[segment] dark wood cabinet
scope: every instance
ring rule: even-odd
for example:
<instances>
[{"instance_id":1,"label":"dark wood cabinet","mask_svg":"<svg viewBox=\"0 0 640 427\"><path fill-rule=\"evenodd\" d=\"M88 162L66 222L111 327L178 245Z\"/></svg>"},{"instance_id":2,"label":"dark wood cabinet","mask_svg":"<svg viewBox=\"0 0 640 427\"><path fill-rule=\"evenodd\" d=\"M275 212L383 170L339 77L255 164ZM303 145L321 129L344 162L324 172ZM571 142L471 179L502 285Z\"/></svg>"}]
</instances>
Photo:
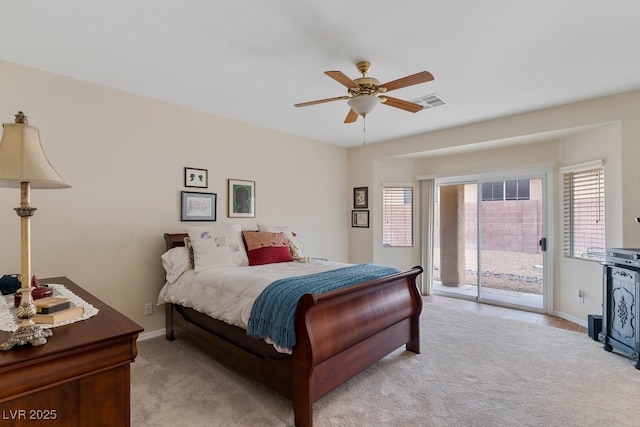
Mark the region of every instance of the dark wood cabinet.
<instances>
[{"instance_id":1,"label":"dark wood cabinet","mask_svg":"<svg viewBox=\"0 0 640 427\"><path fill-rule=\"evenodd\" d=\"M53 329L53 334L45 345L34 347L27 345L0 352L0 425L6 426L130 426L130 364L137 356L136 339L142 328L65 277L42 279L42 283L56 283L64 285L77 295L99 309L99 313L92 318ZM0 330L0 342L5 342L11 334Z\"/></svg>"},{"instance_id":2,"label":"dark wood cabinet","mask_svg":"<svg viewBox=\"0 0 640 427\"><path fill-rule=\"evenodd\" d=\"M640 337L638 333L640 326L640 270L630 267L604 264L603 318L602 329L599 338L604 344L604 349L608 351L616 350L634 360L636 369L640 369Z\"/></svg>"}]
</instances>

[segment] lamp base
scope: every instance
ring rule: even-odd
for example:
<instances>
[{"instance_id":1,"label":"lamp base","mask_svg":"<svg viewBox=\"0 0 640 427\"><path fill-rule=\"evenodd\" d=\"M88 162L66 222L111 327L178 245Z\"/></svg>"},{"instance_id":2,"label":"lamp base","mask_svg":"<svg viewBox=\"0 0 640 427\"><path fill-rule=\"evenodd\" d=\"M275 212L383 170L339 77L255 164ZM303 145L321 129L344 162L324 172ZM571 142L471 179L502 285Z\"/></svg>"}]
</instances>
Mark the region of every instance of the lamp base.
<instances>
[{"instance_id":1,"label":"lamp base","mask_svg":"<svg viewBox=\"0 0 640 427\"><path fill-rule=\"evenodd\" d=\"M45 344L47 342L47 338L53 335L52 329L43 329L39 324L33 324L29 325L22 325L14 332L7 342L0 344L0 351L5 351L10 349L17 345L23 345L30 344L33 346L37 346Z\"/></svg>"}]
</instances>

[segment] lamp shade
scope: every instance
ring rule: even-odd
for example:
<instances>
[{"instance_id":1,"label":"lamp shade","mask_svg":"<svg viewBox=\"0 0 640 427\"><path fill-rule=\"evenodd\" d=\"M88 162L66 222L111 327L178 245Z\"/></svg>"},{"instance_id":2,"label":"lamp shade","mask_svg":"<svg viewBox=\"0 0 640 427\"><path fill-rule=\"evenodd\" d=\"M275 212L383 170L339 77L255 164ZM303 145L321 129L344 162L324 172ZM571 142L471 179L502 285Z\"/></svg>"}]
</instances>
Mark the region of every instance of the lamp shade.
<instances>
[{"instance_id":1,"label":"lamp shade","mask_svg":"<svg viewBox=\"0 0 640 427\"><path fill-rule=\"evenodd\" d=\"M349 99L348 104L357 114L364 117L369 113L379 104L380 100L377 96L373 95L360 95L353 98Z\"/></svg>"},{"instance_id":2,"label":"lamp shade","mask_svg":"<svg viewBox=\"0 0 640 427\"><path fill-rule=\"evenodd\" d=\"M20 188L22 182L29 182L33 189L53 189L70 187L55 170L45 155L40 139L38 129L27 124L25 116L20 112L16 117L16 123L3 123L3 134L0 143L0 187Z\"/></svg>"}]
</instances>

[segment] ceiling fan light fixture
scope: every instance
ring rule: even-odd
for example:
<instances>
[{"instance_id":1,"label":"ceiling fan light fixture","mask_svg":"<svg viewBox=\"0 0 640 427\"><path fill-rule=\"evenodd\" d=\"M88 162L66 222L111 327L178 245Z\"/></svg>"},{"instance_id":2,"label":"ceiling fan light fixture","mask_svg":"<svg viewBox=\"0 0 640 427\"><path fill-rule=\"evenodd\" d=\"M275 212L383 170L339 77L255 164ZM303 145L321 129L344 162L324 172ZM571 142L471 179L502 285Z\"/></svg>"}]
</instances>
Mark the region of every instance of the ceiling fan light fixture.
<instances>
[{"instance_id":1,"label":"ceiling fan light fixture","mask_svg":"<svg viewBox=\"0 0 640 427\"><path fill-rule=\"evenodd\" d=\"M380 103L380 99L374 95L361 95L356 97L349 99L347 103L359 116L365 117L369 113Z\"/></svg>"}]
</instances>

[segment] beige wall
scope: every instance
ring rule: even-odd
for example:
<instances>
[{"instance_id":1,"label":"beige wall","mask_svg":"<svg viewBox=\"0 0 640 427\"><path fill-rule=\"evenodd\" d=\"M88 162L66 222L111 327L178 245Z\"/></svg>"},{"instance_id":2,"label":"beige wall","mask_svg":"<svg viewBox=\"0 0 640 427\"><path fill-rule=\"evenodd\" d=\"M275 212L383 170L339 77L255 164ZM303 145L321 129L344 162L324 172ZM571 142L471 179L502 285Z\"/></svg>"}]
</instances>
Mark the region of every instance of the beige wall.
<instances>
[{"instance_id":1,"label":"beige wall","mask_svg":"<svg viewBox=\"0 0 640 427\"><path fill-rule=\"evenodd\" d=\"M561 241L560 202L561 189L558 177L558 167L602 158L606 161L607 233L607 246L640 247L640 227L634 220L640 213L640 200L637 196L640 183L640 169L636 164L640 156L640 91L627 93L439 131L353 149L349 153L351 172L349 179L352 186L370 185L370 197L378 201L371 208L381 210L381 183L387 181L406 181L408 174L414 182L420 176L448 177L493 172L516 171L553 166L552 182L549 195L551 206L551 238L554 245L551 266L553 312L563 317L586 324L586 314L601 313L601 267L598 263L565 259L562 253ZM394 248L383 248L379 236L382 227L380 217L374 214L370 230L351 230L351 240L371 243L372 262L383 264L397 261L399 252ZM420 262L420 247L417 243L414 248L403 252L407 265ZM585 290L585 303L577 303L576 289ZM356 257L355 248L351 246L351 257Z\"/></svg>"},{"instance_id":2,"label":"beige wall","mask_svg":"<svg viewBox=\"0 0 640 427\"><path fill-rule=\"evenodd\" d=\"M39 208L32 220L32 270L38 277L67 276L144 327L147 333L164 328L163 308L155 306L158 293L164 282L160 256L164 249L163 232L184 232L186 223L180 221L180 191L189 189L183 187L184 166L209 169L209 188L204 191L218 194L217 214L219 222L227 222L226 178L255 180L257 197L256 218L240 220L244 228L255 228L257 222L288 225L303 236L306 254L348 262L348 218L347 149L256 127L182 107L168 104L0 61L0 121L12 123L17 110L23 110L33 126L38 127L48 157L61 176L73 186L70 190L32 191L32 205ZM19 273L19 219L13 208L19 205L19 190L1 188L0 193L0 220L1 224L0 273ZM144 316L144 303L154 302L153 316Z\"/></svg>"},{"instance_id":3,"label":"beige wall","mask_svg":"<svg viewBox=\"0 0 640 427\"><path fill-rule=\"evenodd\" d=\"M381 186L383 182L414 182L419 175L449 176L526 168L549 161L556 165L552 216L556 241L560 236L557 167L602 156L607 162L607 245L612 246L640 247L640 226L633 220L640 215L640 168L635 167L640 155L640 92L633 92L351 149L345 149L289 135L0 61L0 120L8 123L19 109L28 114L31 124L40 128L45 150L56 169L73 187L67 190L33 191L32 203L38 210L32 220L33 272L40 277L66 275L152 332L164 328L162 310L157 306L152 316L143 316L143 304L155 301L164 279L159 257L163 250L162 233L183 231L186 224L179 220L179 195L183 188L183 166L209 169L209 192L218 193L218 221L226 222L226 178L256 180L258 218L242 220L243 228L253 228L257 222L287 224L303 235L307 254L343 261L380 263L406 267L421 263L418 239L414 249L381 247ZM588 313L599 313L601 300L598 264L564 259L557 247L553 257L554 311L565 317L584 322ZM19 204L18 190L0 189L0 216L1 226L0 273L19 272L19 219L12 208ZM351 228L352 187L369 186L371 229ZM530 135L593 126L569 136L547 135L538 143L488 151L491 144ZM479 152L431 157L435 151L473 147ZM578 287L586 291L584 305L576 302L575 291Z\"/></svg>"}]
</instances>

